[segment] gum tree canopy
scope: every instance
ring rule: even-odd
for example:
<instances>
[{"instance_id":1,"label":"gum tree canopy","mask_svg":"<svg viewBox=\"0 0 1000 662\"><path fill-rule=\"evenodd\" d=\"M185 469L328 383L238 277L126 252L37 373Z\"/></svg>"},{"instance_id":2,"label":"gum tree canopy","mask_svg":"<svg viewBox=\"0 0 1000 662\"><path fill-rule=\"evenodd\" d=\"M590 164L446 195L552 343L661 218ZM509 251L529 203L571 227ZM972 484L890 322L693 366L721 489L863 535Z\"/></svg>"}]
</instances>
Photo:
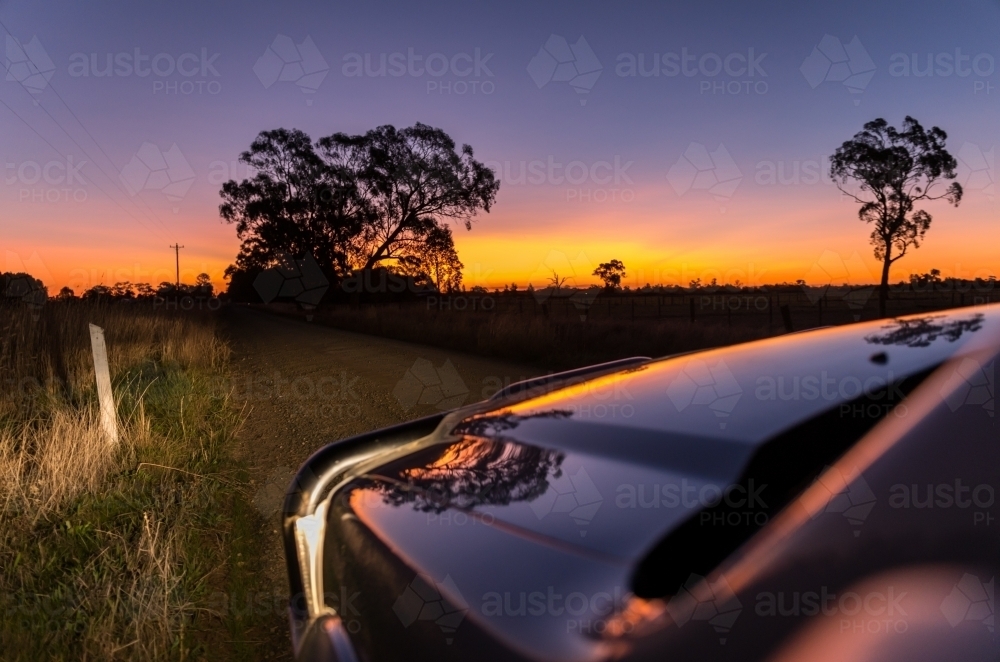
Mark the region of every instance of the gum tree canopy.
<instances>
[{"instance_id":1,"label":"gum tree canopy","mask_svg":"<svg viewBox=\"0 0 1000 662\"><path fill-rule=\"evenodd\" d=\"M369 214L361 232L351 241L351 258L356 267L369 270L382 262L416 257L445 220L459 221L471 230L472 218L481 210L489 212L500 185L491 170L473 158L473 149L466 144L457 152L455 142L442 130L419 123L399 131L391 125L381 126L362 135L354 136L338 133L317 141L325 162L354 174L356 192Z\"/></svg>"},{"instance_id":2,"label":"gum tree canopy","mask_svg":"<svg viewBox=\"0 0 1000 662\"><path fill-rule=\"evenodd\" d=\"M267 268L283 254L312 253L322 268L335 278L374 268L387 268L404 274L426 276L440 289L454 289L460 284L461 269L448 221L459 222L469 229L479 210L489 212L500 186L492 171L474 158L469 144L457 149L454 141L441 130L419 123L401 130L387 124L360 135L334 134L313 142L304 132L284 129L262 132L240 159L255 171L252 177L241 182L229 181L223 185L220 213L225 221L236 224L242 247L232 271Z\"/></svg>"},{"instance_id":3,"label":"gum tree canopy","mask_svg":"<svg viewBox=\"0 0 1000 662\"><path fill-rule=\"evenodd\" d=\"M934 186L944 180L955 180L957 161L945 148L946 133L936 126L926 131L917 120L907 115L900 131L881 118L866 123L862 131L841 145L831 157L831 174L840 190L861 204L858 218L873 226L870 238L876 258L883 262L879 300L879 315L885 316L890 266L912 249L918 248L931 224L932 215L916 206L925 201L944 199L958 207L964 190L956 181L942 189Z\"/></svg>"},{"instance_id":4,"label":"gum tree canopy","mask_svg":"<svg viewBox=\"0 0 1000 662\"><path fill-rule=\"evenodd\" d=\"M225 221L236 224L237 234L242 243L236 262L226 272L260 270L276 264L282 255L312 254L323 269L332 274L343 274L348 267L346 246L352 236L360 230L365 214L352 193L350 176L329 167L317 154L309 136L302 131L282 129L260 132L247 151L241 154L240 161L248 166L251 176L243 181L230 180L224 183L221 192L220 214Z\"/></svg>"}]
</instances>

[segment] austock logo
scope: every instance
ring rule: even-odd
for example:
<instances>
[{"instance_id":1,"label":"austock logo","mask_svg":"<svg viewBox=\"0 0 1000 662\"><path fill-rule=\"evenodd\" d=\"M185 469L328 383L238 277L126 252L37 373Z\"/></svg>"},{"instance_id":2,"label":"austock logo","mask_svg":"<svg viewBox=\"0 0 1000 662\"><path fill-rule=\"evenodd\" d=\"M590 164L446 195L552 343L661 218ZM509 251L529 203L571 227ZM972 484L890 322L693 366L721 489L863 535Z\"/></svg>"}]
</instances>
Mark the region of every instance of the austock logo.
<instances>
[{"instance_id":1,"label":"austock logo","mask_svg":"<svg viewBox=\"0 0 1000 662\"><path fill-rule=\"evenodd\" d=\"M953 629L966 621L973 621L982 623L991 634L995 631L995 579L991 577L988 582L981 581L976 575L965 573L950 593L941 604L941 611Z\"/></svg>"},{"instance_id":2,"label":"austock logo","mask_svg":"<svg viewBox=\"0 0 1000 662\"><path fill-rule=\"evenodd\" d=\"M5 186L18 186L18 202L42 203L83 202L88 200L87 181L81 172L88 161L76 161L71 154L64 159L56 159L42 163L32 160L15 163L9 162L5 163L6 175L4 181Z\"/></svg>"},{"instance_id":3,"label":"austock logo","mask_svg":"<svg viewBox=\"0 0 1000 662\"><path fill-rule=\"evenodd\" d=\"M808 300L815 305L822 299L838 298L844 301L850 310L855 311L855 320L860 320L860 312L875 293L875 286L851 287L849 281L867 283L874 281L873 276L858 253L854 252L845 260L840 254L826 249L805 275L803 290Z\"/></svg>"},{"instance_id":4,"label":"austock logo","mask_svg":"<svg viewBox=\"0 0 1000 662\"><path fill-rule=\"evenodd\" d=\"M460 52L449 55L439 52L422 55L411 47L404 53L400 51L389 53L366 53L352 52L343 56L341 73L346 77L402 77L421 78L426 75L433 79L427 81L426 94L437 93L442 95L491 94L495 91L495 84L489 79L495 76L488 65L494 53L483 53L482 49L476 48L471 52Z\"/></svg>"},{"instance_id":5,"label":"austock logo","mask_svg":"<svg viewBox=\"0 0 1000 662\"><path fill-rule=\"evenodd\" d=\"M480 612L489 619L504 618L546 617L564 618L565 632L586 635L600 635L610 631L628 633L634 629L634 624L626 620L619 621L617 617L627 606L633 597L632 593L616 586L609 590L590 593L575 591L565 594L556 591L556 586L548 585L545 590L523 591L489 591L482 596Z\"/></svg>"},{"instance_id":6,"label":"austock logo","mask_svg":"<svg viewBox=\"0 0 1000 662\"><path fill-rule=\"evenodd\" d=\"M985 151L978 145L967 142L962 145L957 154L958 165L957 169L958 179L966 191L981 191L990 201L994 200L996 192L995 147Z\"/></svg>"},{"instance_id":7,"label":"austock logo","mask_svg":"<svg viewBox=\"0 0 1000 662\"><path fill-rule=\"evenodd\" d=\"M743 174L726 148L721 144L713 151L709 152L704 144L692 142L667 173L667 180L679 197L691 190L704 190L713 196L715 200L724 205L731 199L742 180ZM719 211L724 212L726 207L721 206Z\"/></svg>"},{"instance_id":8,"label":"austock logo","mask_svg":"<svg viewBox=\"0 0 1000 662\"><path fill-rule=\"evenodd\" d=\"M273 470L264 483L254 494L253 503L263 517L270 517L280 512L287 490L295 475L295 471L289 467L281 466Z\"/></svg>"},{"instance_id":9,"label":"austock logo","mask_svg":"<svg viewBox=\"0 0 1000 662\"><path fill-rule=\"evenodd\" d=\"M571 44L562 36L552 34L528 64L527 71L536 85L540 89L552 82L566 82L580 95L588 94L596 83L603 69L602 65L582 34L575 43ZM586 105L586 98L580 98L580 105Z\"/></svg>"},{"instance_id":10,"label":"austock logo","mask_svg":"<svg viewBox=\"0 0 1000 662\"><path fill-rule=\"evenodd\" d=\"M780 592L764 591L755 596L754 613L760 617L777 617L808 618L820 616L830 617L839 616L839 629L841 633L902 634L909 630L909 614L903 604L908 592L897 590L896 586L889 585L879 590L860 592L850 590L840 593L831 590L826 586L821 586L819 590Z\"/></svg>"},{"instance_id":11,"label":"austock logo","mask_svg":"<svg viewBox=\"0 0 1000 662\"><path fill-rule=\"evenodd\" d=\"M453 409L462 405L469 394L469 390L451 361L446 359L441 366L435 367L431 361L419 357L393 389L393 394L405 411L417 405L431 405L442 411Z\"/></svg>"},{"instance_id":12,"label":"austock logo","mask_svg":"<svg viewBox=\"0 0 1000 662\"><path fill-rule=\"evenodd\" d=\"M745 55L740 52L733 52L723 55L711 52L701 54L691 53L687 47L681 47L680 52L650 53L648 59L645 53L622 53L617 56L615 71L619 77L672 77L700 78L699 85L700 94L743 95L755 94L762 95L768 92L767 74L762 65L768 53L759 53L752 47L748 48Z\"/></svg>"},{"instance_id":13,"label":"austock logo","mask_svg":"<svg viewBox=\"0 0 1000 662\"><path fill-rule=\"evenodd\" d=\"M964 53L959 46L953 53L944 51L919 53L913 52L908 53L898 52L891 55L888 71L890 76L896 77L935 78L948 78L952 77L967 78L975 74L976 79L972 81L973 94L983 93L989 95L995 88L990 80L982 80L991 77L995 70L995 58L991 53L981 52L975 55Z\"/></svg>"},{"instance_id":14,"label":"austock logo","mask_svg":"<svg viewBox=\"0 0 1000 662\"><path fill-rule=\"evenodd\" d=\"M132 51L123 51L115 53L75 52L69 58L68 74L75 78L103 78L114 77L125 78L134 76L140 78L154 77L152 87L153 93L193 95L207 93L215 96L221 92L220 73L214 66L221 53L211 53L204 47L197 53L188 51L176 56L170 53L143 54L141 48L137 47Z\"/></svg>"},{"instance_id":15,"label":"austock logo","mask_svg":"<svg viewBox=\"0 0 1000 662\"><path fill-rule=\"evenodd\" d=\"M752 477L745 485L734 483L723 485L700 482L684 478L679 482L656 484L622 484L617 487L615 502L617 507L623 509L647 508L666 509L682 508L692 511L699 511L699 524L703 526L737 526L754 524L761 527L768 522L767 504L763 497L767 484L756 484ZM731 510L724 512L710 510L723 503Z\"/></svg>"},{"instance_id":16,"label":"austock logo","mask_svg":"<svg viewBox=\"0 0 1000 662\"><path fill-rule=\"evenodd\" d=\"M951 374L942 386L940 392L949 408L953 412L964 406L976 406L982 408L991 418L995 416L995 361L985 365L971 358L963 358L955 367Z\"/></svg>"},{"instance_id":17,"label":"austock logo","mask_svg":"<svg viewBox=\"0 0 1000 662\"><path fill-rule=\"evenodd\" d=\"M719 643L725 645L728 634L744 608L725 578L721 576L713 581L696 574L691 574L685 583L667 603L666 609L676 625L680 628L693 621L707 621L719 635Z\"/></svg>"},{"instance_id":18,"label":"austock logo","mask_svg":"<svg viewBox=\"0 0 1000 662\"><path fill-rule=\"evenodd\" d=\"M875 73L876 65L856 35L850 42L844 43L835 36L825 35L820 42L803 62L799 69L812 89L826 82L840 82L852 95L860 95L867 87ZM854 105L860 105L860 98L854 98Z\"/></svg>"},{"instance_id":19,"label":"austock logo","mask_svg":"<svg viewBox=\"0 0 1000 662\"><path fill-rule=\"evenodd\" d=\"M195 173L175 142L167 151L162 151L156 144L144 142L129 162L121 170L119 177L132 197L145 190L161 191L170 202L178 202L185 196L195 180Z\"/></svg>"},{"instance_id":20,"label":"austock logo","mask_svg":"<svg viewBox=\"0 0 1000 662\"><path fill-rule=\"evenodd\" d=\"M33 278L29 276L20 276L8 279L4 292L4 296L8 298L18 299L28 304L33 307L41 307L45 302L47 296L41 280Z\"/></svg>"},{"instance_id":21,"label":"austock logo","mask_svg":"<svg viewBox=\"0 0 1000 662\"><path fill-rule=\"evenodd\" d=\"M488 161L484 164L495 172L504 186L548 186L565 188L567 202L594 202L598 203L631 202L635 199L634 182L628 173L635 161L624 161L620 155L615 155L612 160L598 160L590 162L575 160L565 163L549 154L545 159L522 160L515 163L508 161Z\"/></svg>"},{"instance_id":22,"label":"austock logo","mask_svg":"<svg viewBox=\"0 0 1000 662\"><path fill-rule=\"evenodd\" d=\"M543 262L538 265L529 277L529 282L546 281L550 284L546 287L534 288L532 293L537 303L543 305L552 300L566 299L579 313L581 321L586 321L588 313L602 290L596 286L586 286L586 280L592 277L595 266L586 254L580 251L575 258L570 259L568 254L562 251L550 250Z\"/></svg>"},{"instance_id":23,"label":"austock logo","mask_svg":"<svg viewBox=\"0 0 1000 662\"><path fill-rule=\"evenodd\" d=\"M812 519L816 519L825 513L840 513L854 528L853 535L858 538L861 532L860 528L868 517L877 500L875 495L857 467L846 474L836 467L827 467L817 479L815 484L825 491L828 497L822 508L811 513Z\"/></svg>"},{"instance_id":24,"label":"austock logo","mask_svg":"<svg viewBox=\"0 0 1000 662\"><path fill-rule=\"evenodd\" d=\"M892 509L933 509L940 510L956 508L970 513L973 527L991 526L995 518L990 510L995 502L995 491L992 485L985 483L970 485L963 484L962 478L956 478L954 483L943 482L920 484L913 483L907 484L898 483L891 486L888 504Z\"/></svg>"},{"instance_id":25,"label":"austock logo","mask_svg":"<svg viewBox=\"0 0 1000 662\"><path fill-rule=\"evenodd\" d=\"M788 160L763 160L756 163L754 169L754 182L759 186L814 186L818 185L834 187L836 183L832 180L824 155L816 158Z\"/></svg>"},{"instance_id":26,"label":"austock logo","mask_svg":"<svg viewBox=\"0 0 1000 662\"><path fill-rule=\"evenodd\" d=\"M539 521L551 513L567 513L580 528L579 533L581 537L585 537L587 532L585 528L593 519L603 502L603 498L593 481L583 467L572 475L565 471L549 479L550 489L528 503Z\"/></svg>"},{"instance_id":27,"label":"austock logo","mask_svg":"<svg viewBox=\"0 0 1000 662\"><path fill-rule=\"evenodd\" d=\"M313 256L308 253L298 260L286 255L280 256L278 264L259 273L254 280L253 286L264 303L269 303L279 296L292 298L307 310L312 310L319 304L329 287L329 282Z\"/></svg>"},{"instance_id":28,"label":"austock logo","mask_svg":"<svg viewBox=\"0 0 1000 662\"><path fill-rule=\"evenodd\" d=\"M430 621L438 625L445 637L448 645L453 644L453 636L470 608L450 575L446 575L442 582L436 583L433 579L417 574L391 607L405 629L420 621Z\"/></svg>"},{"instance_id":29,"label":"austock logo","mask_svg":"<svg viewBox=\"0 0 1000 662\"><path fill-rule=\"evenodd\" d=\"M329 71L329 66L310 36L306 36L301 43L297 44L288 36L279 33L258 59L253 68L255 74L264 87L268 89L277 82L290 82L295 84L306 95L315 94ZM312 105L312 100L307 98L307 105Z\"/></svg>"},{"instance_id":30,"label":"austock logo","mask_svg":"<svg viewBox=\"0 0 1000 662\"><path fill-rule=\"evenodd\" d=\"M11 35L7 35L5 41L5 58L6 80L16 82L33 94L40 94L48 85L55 71L55 65L42 46L37 36L33 36L28 42L23 43Z\"/></svg>"},{"instance_id":31,"label":"austock logo","mask_svg":"<svg viewBox=\"0 0 1000 662\"><path fill-rule=\"evenodd\" d=\"M683 412L690 406L706 406L714 412L719 421L719 429L725 429L727 419L735 408L743 393L742 389L723 359L720 359L712 364L700 359L693 359L686 362L681 371L667 387L667 395L678 412Z\"/></svg>"}]
</instances>

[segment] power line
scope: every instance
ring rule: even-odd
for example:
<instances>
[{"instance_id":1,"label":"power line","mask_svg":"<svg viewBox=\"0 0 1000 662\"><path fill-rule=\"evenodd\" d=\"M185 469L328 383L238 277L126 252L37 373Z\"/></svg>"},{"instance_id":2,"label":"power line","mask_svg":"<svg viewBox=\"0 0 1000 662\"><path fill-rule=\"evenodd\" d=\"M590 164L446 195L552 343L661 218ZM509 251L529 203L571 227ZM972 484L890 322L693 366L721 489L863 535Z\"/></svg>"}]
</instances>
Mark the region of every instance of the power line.
<instances>
[{"instance_id":1,"label":"power line","mask_svg":"<svg viewBox=\"0 0 1000 662\"><path fill-rule=\"evenodd\" d=\"M98 160L94 159L87 151L67 130L38 99L35 99L31 91L27 89L23 82L14 78L18 83L32 99L60 129L83 153L86 157L92 161L101 173L118 188L121 193L126 193L118 179L107 172ZM53 84L48 81L47 86L58 98L102 154L114 170L115 166L114 162L82 122L62 96L58 92ZM148 211L147 217L156 220L163 229L167 230L166 225L140 196L139 201ZM0 19L0 27L13 39L17 39ZM126 211L119 203L118 206L128 213L133 219L151 230L130 212ZM133 197L128 197L130 201L141 210L140 204L136 203ZM109 194L101 189L110 198Z\"/></svg>"},{"instance_id":2,"label":"power line","mask_svg":"<svg viewBox=\"0 0 1000 662\"><path fill-rule=\"evenodd\" d=\"M83 123L65 100L59 93L55 86L49 81L46 85L61 102L80 127L90 139L112 167L112 170L118 170L114 162L101 145ZM168 229L153 209L139 196L138 201L157 221L164 230ZM48 111L38 100L38 105L48 114L71 140L83 151L83 148ZM116 180L112 178L98 165L103 174L119 186L119 190L125 193ZM4 23L0 19L0 26L8 35L13 36ZM139 203L134 203L135 198L129 197L138 208ZM84 151L85 155L93 160L91 156Z\"/></svg>"},{"instance_id":3,"label":"power line","mask_svg":"<svg viewBox=\"0 0 1000 662\"><path fill-rule=\"evenodd\" d=\"M175 250L176 279L175 285L179 290L179 250L185 246L176 244L168 247Z\"/></svg>"},{"instance_id":4,"label":"power line","mask_svg":"<svg viewBox=\"0 0 1000 662\"><path fill-rule=\"evenodd\" d=\"M15 110L0 98L0 103L9 110L37 136L58 154L63 158L68 160L67 155L57 148L44 136L29 123ZM126 209L94 180L93 184L112 202L146 229L152 233L157 235L161 238L164 238L155 229L147 225L140 219L134 216L130 211Z\"/></svg>"}]
</instances>

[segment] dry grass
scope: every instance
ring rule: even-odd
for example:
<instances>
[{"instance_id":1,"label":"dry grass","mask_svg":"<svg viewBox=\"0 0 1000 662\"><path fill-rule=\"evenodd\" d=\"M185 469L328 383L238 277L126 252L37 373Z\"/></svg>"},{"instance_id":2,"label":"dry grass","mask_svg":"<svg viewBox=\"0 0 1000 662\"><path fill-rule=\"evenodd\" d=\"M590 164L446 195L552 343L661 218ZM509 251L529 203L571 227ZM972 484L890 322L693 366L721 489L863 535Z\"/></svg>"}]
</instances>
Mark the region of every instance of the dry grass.
<instances>
[{"instance_id":1,"label":"dry grass","mask_svg":"<svg viewBox=\"0 0 1000 662\"><path fill-rule=\"evenodd\" d=\"M6 506L2 512L29 513L34 520L46 515L80 493L98 490L108 472L127 465L135 456L135 448L150 444L150 423L145 413L141 396L128 398L139 385L139 376L119 386L116 401L133 400L133 410L121 412L122 433L119 448L111 448L97 420L95 378L88 323L95 323L105 330L111 375L119 380L133 368L154 365L174 365L182 369L218 369L229 355L226 345L216 338L213 326L200 318L164 315L145 306L49 305L38 312L24 307L0 309L0 380L15 387L4 390L0 400L0 500Z\"/></svg>"},{"instance_id":2,"label":"dry grass","mask_svg":"<svg viewBox=\"0 0 1000 662\"><path fill-rule=\"evenodd\" d=\"M197 368L214 369L221 367L228 356L228 349L215 335L214 328L202 317L179 315L170 315L146 305L105 305L81 303L48 304L39 311L20 306L0 307L0 383L6 385L0 397L0 422L10 417L23 418L45 408L52 402L73 404L94 396L94 372L88 328L90 322L105 329L112 376L148 362L174 364L183 369Z\"/></svg>"},{"instance_id":3,"label":"dry grass","mask_svg":"<svg viewBox=\"0 0 1000 662\"><path fill-rule=\"evenodd\" d=\"M229 469L227 450L238 421L217 378L227 363L228 348L216 335L211 318L167 313L147 306L48 304L41 311L0 307L0 490L0 659L182 660L201 651L197 629L207 629L199 614L212 617L201 604L213 571L221 565L225 527L220 520L234 492L218 474ZM120 443L113 448L100 428L88 327L91 322L104 327L120 424Z\"/></svg>"},{"instance_id":4,"label":"dry grass","mask_svg":"<svg viewBox=\"0 0 1000 662\"><path fill-rule=\"evenodd\" d=\"M121 454L109 444L97 421L90 411L75 412L65 409L55 409L49 416L47 421L22 426L18 429L7 429L0 432L0 512L9 517L21 516L23 522L33 522L58 510L61 505L82 493L98 491L109 471L120 465Z\"/></svg>"}]
</instances>

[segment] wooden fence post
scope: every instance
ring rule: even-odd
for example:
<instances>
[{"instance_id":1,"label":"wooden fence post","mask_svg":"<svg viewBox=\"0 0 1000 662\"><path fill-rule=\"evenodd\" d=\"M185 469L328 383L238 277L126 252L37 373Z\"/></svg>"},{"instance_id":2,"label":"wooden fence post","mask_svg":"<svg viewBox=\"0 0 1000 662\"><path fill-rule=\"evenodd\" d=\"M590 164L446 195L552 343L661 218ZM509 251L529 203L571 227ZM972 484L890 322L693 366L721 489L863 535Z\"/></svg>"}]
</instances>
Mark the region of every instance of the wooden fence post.
<instances>
[{"instance_id":1,"label":"wooden fence post","mask_svg":"<svg viewBox=\"0 0 1000 662\"><path fill-rule=\"evenodd\" d=\"M114 445L118 444L118 434L116 410L110 377L106 346L103 329L95 325L89 324L97 387L101 416L101 426L110 443Z\"/></svg>"}]
</instances>

